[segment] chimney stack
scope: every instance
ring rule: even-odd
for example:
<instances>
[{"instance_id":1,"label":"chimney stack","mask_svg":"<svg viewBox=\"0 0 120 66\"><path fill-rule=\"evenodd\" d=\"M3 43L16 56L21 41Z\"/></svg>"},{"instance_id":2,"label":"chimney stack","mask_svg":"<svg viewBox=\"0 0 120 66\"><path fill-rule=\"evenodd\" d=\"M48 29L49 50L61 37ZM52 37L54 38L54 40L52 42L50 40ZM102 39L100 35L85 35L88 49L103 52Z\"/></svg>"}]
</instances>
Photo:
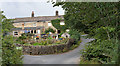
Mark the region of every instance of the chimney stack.
<instances>
[{"instance_id":1,"label":"chimney stack","mask_svg":"<svg viewBox=\"0 0 120 66\"><path fill-rule=\"evenodd\" d=\"M58 11L56 11L56 16L58 16Z\"/></svg>"},{"instance_id":2,"label":"chimney stack","mask_svg":"<svg viewBox=\"0 0 120 66\"><path fill-rule=\"evenodd\" d=\"M32 11L32 13L31 17L34 17L34 11Z\"/></svg>"},{"instance_id":3,"label":"chimney stack","mask_svg":"<svg viewBox=\"0 0 120 66\"><path fill-rule=\"evenodd\" d=\"M24 30L24 24L22 24L22 30Z\"/></svg>"}]
</instances>

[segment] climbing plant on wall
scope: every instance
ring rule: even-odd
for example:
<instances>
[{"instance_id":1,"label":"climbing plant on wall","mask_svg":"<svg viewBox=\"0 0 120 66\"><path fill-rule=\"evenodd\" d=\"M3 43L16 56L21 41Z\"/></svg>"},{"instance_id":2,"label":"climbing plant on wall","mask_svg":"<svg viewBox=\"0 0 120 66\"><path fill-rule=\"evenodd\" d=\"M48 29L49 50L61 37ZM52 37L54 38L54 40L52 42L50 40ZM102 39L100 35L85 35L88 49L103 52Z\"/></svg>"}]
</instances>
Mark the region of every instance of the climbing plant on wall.
<instances>
[{"instance_id":1,"label":"climbing plant on wall","mask_svg":"<svg viewBox=\"0 0 120 66\"><path fill-rule=\"evenodd\" d=\"M56 20L51 20L52 24L56 29L61 30L61 32L66 32L64 31L68 28L67 25L60 25L60 23L61 19L54 19Z\"/></svg>"},{"instance_id":2,"label":"climbing plant on wall","mask_svg":"<svg viewBox=\"0 0 120 66\"><path fill-rule=\"evenodd\" d=\"M45 30L45 33L49 33L50 32L55 33L55 30L51 29L53 28L49 28Z\"/></svg>"}]
</instances>

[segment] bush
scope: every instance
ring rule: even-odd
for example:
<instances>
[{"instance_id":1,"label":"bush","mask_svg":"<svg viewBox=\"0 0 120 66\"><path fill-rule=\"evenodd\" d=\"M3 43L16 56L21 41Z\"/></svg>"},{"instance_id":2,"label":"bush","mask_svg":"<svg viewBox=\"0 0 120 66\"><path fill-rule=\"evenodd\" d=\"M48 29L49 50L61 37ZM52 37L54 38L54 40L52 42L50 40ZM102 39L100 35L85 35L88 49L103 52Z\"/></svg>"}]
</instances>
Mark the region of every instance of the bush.
<instances>
[{"instance_id":1,"label":"bush","mask_svg":"<svg viewBox=\"0 0 120 66\"><path fill-rule=\"evenodd\" d=\"M2 49L0 47L0 66L2 65Z\"/></svg>"},{"instance_id":2,"label":"bush","mask_svg":"<svg viewBox=\"0 0 120 66\"><path fill-rule=\"evenodd\" d=\"M118 53L117 55L118 50L118 46L119 42L118 42L114 39L110 39L112 40L95 40L91 42L87 45L86 46L85 50L82 51L83 56L81 56L85 59L83 60L89 60L90 61L94 59L95 59L103 64L112 64L110 63L115 64L117 63L115 62L118 58Z\"/></svg>"},{"instance_id":3,"label":"bush","mask_svg":"<svg viewBox=\"0 0 120 66\"><path fill-rule=\"evenodd\" d=\"M39 42L41 43L35 43L32 45L47 45L48 44L47 40L43 41Z\"/></svg>"},{"instance_id":4,"label":"bush","mask_svg":"<svg viewBox=\"0 0 120 66\"><path fill-rule=\"evenodd\" d=\"M28 38L32 38L30 37L35 35L34 34L28 33L24 33L20 35L22 36L19 37L20 41L22 39L23 40Z\"/></svg>"},{"instance_id":5,"label":"bush","mask_svg":"<svg viewBox=\"0 0 120 66\"><path fill-rule=\"evenodd\" d=\"M70 48L70 50L74 50L73 49L78 47L80 45L81 41L82 40L78 41L74 46L73 44Z\"/></svg>"},{"instance_id":6,"label":"bush","mask_svg":"<svg viewBox=\"0 0 120 66\"><path fill-rule=\"evenodd\" d=\"M46 34L50 32L55 33L55 30L51 29L53 28L49 28L45 30L45 32Z\"/></svg>"},{"instance_id":7,"label":"bush","mask_svg":"<svg viewBox=\"0 0 120 66\"><path fill-rule=\"evenodd\" d=\"M40 43L35 43L32 45L40 45Z\"/></svg>"},{"instance_id":8,"label":"bush","mask_svg":"<svg viewBox=\"0 0 120 66\"><path fill-rule=\"evenodd\" d=\"M61 36L64 32L61 32L58 37L59 39Z\"/></svg>"},{"instance_id":9,"label":"bush","mask_svg":"<svg viewBox=\"0 0 120 66\"><path fill-rule=\"evenodd\" d=\"M22 51L15 48L17 47L13 44L14 42L14 40L12 36L7 36L3 38L2 45L2 63L6 65L7 64L22 64Z\"/></svg>"},{"instance_id":10,"label":"bush","mask_svg":"<svg viewBox=\"0 0 120 66\"><path fill-rule=\"evenodd\" d=\"M70 38L75 39L76 42L80 40L80 33L76 30L71 30L69 31L70 37Z\"/></svg>"},{"instance_id":11,"label":"bush","mask_svg":"<svg viewBox=\"0 0 120 66\"><path fill-rule=\"evenodd\" d=\"M95 60L89 60L91 61L85 60L81 57L80 60L81 58L80 63L81 64L101 64Z\"/></svg>"},{"instance_id":12,"label":"bush","mask_svg":"<svg viewBox=\"0 0 120 66\"><path fill-rule=\"evenodd\" d=\"M30 42L31 36L34 36L34 34L27 33L23 33L22 35L21 33L21 36L17 38L16 37L16 42L14 43L26 44L24 43Z\"/></svg>"},{"instance_id":13,"label":"bush","mask_svg":"<svg viewBox=\"0 0 120 66\"><path fill-rule=\"evenodd\" d=\"M52 24L54 27L62 32L65 32L66 29L68 29L67 24L63 25L60 25L60 21L63 19L53 19L55 20L51 20Z\"/></svg>"}]
</instances>

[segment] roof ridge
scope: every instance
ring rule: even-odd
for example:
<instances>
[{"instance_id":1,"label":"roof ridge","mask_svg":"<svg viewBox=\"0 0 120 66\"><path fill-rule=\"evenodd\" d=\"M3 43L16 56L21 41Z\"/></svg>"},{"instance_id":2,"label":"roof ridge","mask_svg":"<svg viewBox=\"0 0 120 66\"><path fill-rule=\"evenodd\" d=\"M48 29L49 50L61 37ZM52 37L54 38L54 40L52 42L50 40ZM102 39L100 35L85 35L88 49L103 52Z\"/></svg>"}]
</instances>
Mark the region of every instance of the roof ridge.
<instances>
[{"instance_id":1,"label":"roof ridge","mask_svg":"<svg viewBox=\"0 0 120 66\"><path fill-rule=\"evenodd\" d=\"M30 17L26 17L14 18L15 19L21 19L30 18L34 18L45 17L54 17L63 16L65 15L59 15L57 16L42 16Z\"/></svg>"}]
</instances>

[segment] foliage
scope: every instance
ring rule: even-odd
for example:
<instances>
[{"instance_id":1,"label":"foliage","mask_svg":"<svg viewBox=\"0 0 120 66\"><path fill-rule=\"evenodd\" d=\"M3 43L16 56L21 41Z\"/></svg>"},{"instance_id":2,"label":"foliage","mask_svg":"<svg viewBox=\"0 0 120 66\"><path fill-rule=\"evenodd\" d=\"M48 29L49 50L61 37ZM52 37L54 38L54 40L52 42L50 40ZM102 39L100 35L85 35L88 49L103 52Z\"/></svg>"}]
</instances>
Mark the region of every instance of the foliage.
<instances>
[{"instance_id":1,"label":"foliage","mask_svg":"<svg viewBox=\"0 0 120 66\"><path fill-rule=\"evenodd\" d=\"M34 35L35 34L28 33L25 33L21 34L22 35L18 38L16 38L16 42L21 44L25 44L25 40L30 40L32 35L33 37Z\"/></svg>"},{"instance_id":2,"label":"foliage","mask_svg":"<svg viewBox=\"0 0 120 66\"><path fill-rule=\"evenodd\" d=\"M72 30L72 28L69 32L71 38L76 40L77 41L81 40L80 39L80 32L76 31L78 30Z\"/></svg>"},{"instance_id":3,"label":"foliage","mask_svg":"<svg viewBox=\"0 0 120 66\"><path fill-rule=\"evenodd\" d=\"M61 32L59 35L61 36L64 32Z\"/></svg>"},{"instance_id":4,"label":"foliage","mask_svg":"<svg viewBox=\"0 0 120 66\"><path fill-rule=\"evenodd\" d=\"M68 40L69 39L60 40L62 41L58 40L57 41L52 39L46 39L48 40L43 40L39 42L37 42L31 45L51 45L62 44L66 43Z\"/></svg>"},{"instance_id":5,"label":"foliage","mask_svg":"<svg viewBox=\"0 0 120 66\"><path fill-rule=\"evenodd\" d=\"M7 64L22 64L22 56L21 58L22 53L21 50L17 50L15 45L13 44L14 42L14 38L11 36L6 36L10 31L13 27L12 22L12 20L11 19L7 19L2 13L4 12L2 11L0 11L0 27L3 27L1 28L0 29L1 31L2 29L2 35L0 32L0 37L1 35L0 39L2 39L1 43L2 41L1 45L2 43L2 64L6 65Z\"/></svg>"},{"instance_id":6,"label":"foliage","mask_svg":"<svg viewBox=\"0 0 120 66\"><path fill-rule=\"evenodd\" d=\"M80 31L88 31L91 36L91 33L93 37L95 35L93 29L99 28L102 27L109 27L107 26L114 28L115 26L116 30L120 31L118 29L119 26L118 25L119 22L118 17L119 11L118 13L118 8L117 8L119 3L82 3L76 2L78 3L74 2L76 3L66 2L59 2L61 3L57 3L53 6L59 6L60 4L65 11L64 19L65 21L65 25L66 23L68 27L72 29L76 29Z\"/></svg>"},{"instance_id":7,"label":"foliage","mask_svg":"<svg viewBox=\"0 0 120 66\"><path fill-rule=\"evenodd\" d=\"M2 30L3 36L7 35L10 31L11 33L11 29L14 28L13 23L12 24L13 19L7 19L3 14L2 15L3 11L0 11L1 15L0 15L2 18L1 17L0 21L2 24L1 23L0 27L2 27Z\"/></svg>"},{"instance_id":8,"label":"foliage","mask_svg":"<svg viewBox=\"0 0 120 66\"><path fill-rule=\"evenodd\" d=\"M51 20L52 24L56 29L61 30L61 32L65 32L66 28L67 30L67 25L66 24L64 25L60 25L60 20L62 19L54 19L56 20Z\"/></svg>"},{"instance_id":9,"label":"foliage","mask_svg":"<svg viewBox=\"0 0 120 66\"><path fill-rule=\"evenodd\" d=\"M82 52L83 55L85 60L90 60L97 59L97 61L98 61L105 64L107 63L108 64L113 63L111 64L115 64L115 61L117 61L118 56L119 55L115 53L118 52L118 43L120 43L115 41L117 40L113 39L110 39L112 40L95 40L91 42L87 45L85 46L88 47L84 50Z\"/></svg>"},{"instance_id":10,"label":"foliage","mask_svg":"<svg viewBox=\"0 0 120 66\"><path fill-rule=\"evenodd\" d=\"M17 50L15 45L14 44L14 40L12 36L5 36L3 40L2 41L2 52L3 50L2 55L2 63L6 65L7 64L22 64L22 57L21 54L22 56L22 51L21 50Z\"/></svg>"},{"instance_id":11,"label":"foliage","mask_svg":"<svg viewBox=\"0 0 120 66\"><path fill-rule=\"evenodd\" d=\"M22 36L26 36L30 38L32 36L34 36L34 34L30 33L24 33L20 35Z\"/></svg>"},{"instance_id":12,"label":"foliage","mask_svg":"<svg viewBox=\"0 0 120 66\"><path fill-rule=\"evenodd\" d=\"M49 39L49 40L54 38L51 37L46 38Z\"/></svg>"},{"instance_id":13,"label":"foliage","mask_svg":"<svg viewBox=\"0 0 120 66\"><path fill-rule=\"evenodd\" d=\"M35 43L32 45L41 45L41 43Z\"/></svg>"},{"instance_id":14,"label":"foliage","mask_svg":"<svg viewBox=\"0 0 120 66\"><path fill-rule=\"evenodd\" d=\"M8 19L4 19L2 23L2 31L3 35L7 35L9 31L10 32L11 31L11 28L14 28L13 24L12 26L12 21L14 20Z\"/></svg>"},{"instance_id":15,"label":"foliage","mask_svg":"<svg viewBox=\"0 0 120 66\"><path fill-rule=\"evenodd\" d=\"M1 10L0 12L0 65L2 65L2 39L1 41L2 37L2 31L1 33L2 27L2 15L3 17Z\"/></svg>"},{"instance_id":16,"label":"foliage","mask_svg":"<svg viewBox=\"0 0 120 66\"><path fill-rule=\"evenodd\" d=\"M86 60L81 57L80 60L81 58L80 64L100 64L100 62L98 62L95 60L89 60L91 61L87 60Z\"/></svg>"},{"instance_id":17,"label":"foliage","mask_svg":"<svg viewBox=\"0 0 120 66\"><path fill-rule=\"evenodd\" d=\"M67 2L57 2L59 3L55 3L54 6L59 6L60 4L65 11L64 20L65 20L65 24L67 24L69 28L77 30L83 32L88 33L88 38L96 38L94 39L96 40L91 43L87 45L89 46L84 49L86 49L86 53L82 55L84 58L90 61L94 58L95 59L102 62L103 64L114 63L112 64L119 63L120 63L120 59L117 58L120 58L120 52L118 52L118 47L120 47L120 45L118 45L118 43L120 40L120 28L119 24L120 24L119 19L120 11L119 13L118 9L120 5L120 3L119 2L115 3L111 2L104 3L104 2L89 3L73 2L75 3ZM102 53L104 54L105 52L105 55L102 55ZM102 45L102 49L101 47ZM104 52L103 50L104 48ZM114 48L114 52L113 50ZM116 50L116 54L115 52ZM119 53L119 57L118 55ZM113 54L115 55L112 55Z\"/></svg>"},{"instance_id":18,"label":"foliage","mask_svg":"<svg viewBox=\"0 0 120 66\"><path fill-rule=\"evenodd\" d=\"M55 33L55 30L51 29L53 28L49 28L46 30L45 31L46 34L50 32Z\"/></svg>"},{"instance_id":19,"label":"foliage","mask_svg":"<svg viewBox=\"0 0 120 66\"><path fill-rule=\"evenodd\" d=\"M78 42L70 47L71 50L73 50L73 49L78 47L82 41L80 39Z\"/></svg>"}]
</instances>

